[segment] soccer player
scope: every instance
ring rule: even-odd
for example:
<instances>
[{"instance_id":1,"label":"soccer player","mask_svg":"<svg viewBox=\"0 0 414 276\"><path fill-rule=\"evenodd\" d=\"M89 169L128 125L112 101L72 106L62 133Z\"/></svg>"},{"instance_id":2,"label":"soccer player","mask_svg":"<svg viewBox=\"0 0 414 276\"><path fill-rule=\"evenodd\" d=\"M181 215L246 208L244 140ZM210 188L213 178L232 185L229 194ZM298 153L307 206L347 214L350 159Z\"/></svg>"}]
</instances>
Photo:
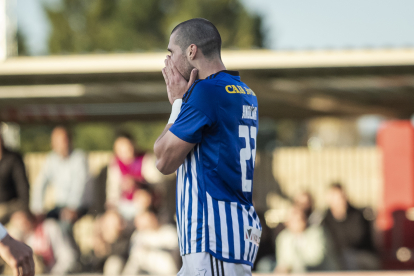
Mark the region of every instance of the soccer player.
<instances>
[{"instance_id":1,"label":"soccer player","mask_svg":"<svg viewBox=\"0 0 414 276\"><path fill-rule=\"evenodd\" d=\"M6 229L0 223L0 257L11 267L13 272L13 276L34 276L35 270L34 265L33 254L32 249L28 246L20 242L15 240L8 234Z\"/></svg>"},{"instance_id":2,"label":"soccer player","mask_svg":"<svg viewBox=\"0 0 414 276\"><path fill-rule=\"evenodd\" d=\"M252 182L256 151L256 139L258 128L258 106L255 93L241 81L237 71L227 71L221 59L221 37L215 26L207 20L198 18L179 23L172 31L168 47L170 52L165 61L165 67L162 71L166 84L169 101L172 105L172 112L166 128L155 143L154 149L157 159L156 166L163 174L170 174L177 170L176 212L180 251L182 256L183 265L178 275L225 276L238 276L251 275L251 271L258 249L261 233L261 225L252 203Z\"/></svg>"}]
</instances>

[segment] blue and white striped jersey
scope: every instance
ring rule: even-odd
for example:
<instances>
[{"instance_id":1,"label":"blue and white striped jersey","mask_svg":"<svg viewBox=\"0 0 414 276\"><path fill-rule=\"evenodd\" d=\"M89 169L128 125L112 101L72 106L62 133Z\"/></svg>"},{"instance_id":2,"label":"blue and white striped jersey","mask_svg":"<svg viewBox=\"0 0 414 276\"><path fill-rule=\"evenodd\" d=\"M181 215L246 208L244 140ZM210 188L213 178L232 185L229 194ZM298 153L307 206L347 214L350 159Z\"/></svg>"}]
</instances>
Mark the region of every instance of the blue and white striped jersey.
<instances>
[{"instance_id":1,"label":"blue and white striped jersey","mask_svg":"<svg viewBox=\"0 0 414 276\"><path fill-rule=\"evenodd\" d=\"M184 96L180 114L170 130L174 135L187 142L196 144L183 163L177 171L177 181L176 208L178 236L181 255L199 252L208 252L218 259L227 262L248 264L252 266L257 254L261 233L261 225L252 203L253 174L256 152L256 139L258 127L258 108L256 94L240 80L238 72L230 71L221 71L203 80L197 80L191 87Z\"/></svg>"}]
</instances>

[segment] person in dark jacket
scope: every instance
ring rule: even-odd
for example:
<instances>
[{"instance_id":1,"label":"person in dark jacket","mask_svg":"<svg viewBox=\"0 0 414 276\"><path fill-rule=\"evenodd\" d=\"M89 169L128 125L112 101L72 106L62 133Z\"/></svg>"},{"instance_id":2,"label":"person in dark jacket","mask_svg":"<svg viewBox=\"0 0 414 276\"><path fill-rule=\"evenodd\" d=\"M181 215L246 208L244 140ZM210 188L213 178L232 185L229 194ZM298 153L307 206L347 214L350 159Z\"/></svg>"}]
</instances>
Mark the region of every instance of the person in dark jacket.
<instances>
[{"instance_id":1,"label":"person in dark jacket","mask_svg":"<svg viewBox=\"0 0 414 276\"><path fill-rule=\"evenodd\" d=\"M379 261L376 250L373 243L371 232L370 222L364 218L363 212L352 206L348 201L344 190L340 184L336 183L330 187L328 194L328 200L329 208L322 223L332 240L335 250L337 259L340 265L342 270L374 270L379 269Z\"/></svg>"},{"instance_id":2,"label":"person in dark jacket","mask_svg":"<svg viewBox=\"0 0 414 276\"><path fill-rule=\"evenodd\" d=\"M0 131L0 223L6 224L13 213L17 211L28 210L29 200L29 185L23 161L21 155L6 148L2 139Z\"/></svg>"}]
</instances>

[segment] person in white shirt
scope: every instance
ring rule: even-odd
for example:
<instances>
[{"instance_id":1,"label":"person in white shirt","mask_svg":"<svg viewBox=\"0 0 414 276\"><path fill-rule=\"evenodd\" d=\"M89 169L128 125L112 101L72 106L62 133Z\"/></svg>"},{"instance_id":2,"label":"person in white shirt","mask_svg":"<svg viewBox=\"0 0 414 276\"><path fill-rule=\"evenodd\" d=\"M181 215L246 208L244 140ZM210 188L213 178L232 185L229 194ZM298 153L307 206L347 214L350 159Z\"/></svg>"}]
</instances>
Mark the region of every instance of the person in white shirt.
<instances>
[{"instance_id":1,"label":"person in white shirt","mask_svg":"<svg viewBox=\"0 0 414 276\"><path fill-rule=\"evenodd\" d=\"M286 224L286 228L279 234L276 240L276 251L277 265L274 272L283 273L303 273L313 271L332 271L338 268L336 263L332 256L333 254L331 245L327 239L323 228L319 225L308 225L307 217L302 208L295 206L290 210Z\"/></svg>"},{"instance_id":2,"label":"person in white shirt","mask_svg":"<svg viewBox=\"0 0 414 276\"><path fill-rule=\"evenodd\" d=\"M50 210L46 216L49 218L54 218L60 221L61 226L70 234L72 225L81 215L85 213L84 199L85 189L89 178L88 171L88 164L86 156L83 151L76 149L72 149L71 136L67 129L59 126L54 129L51 136L51 145L53 150L48 156L42 171L38 177L34 187L31 202L31 211L36 215L44 214L44 200L47 186L53 185L54 191L55 209Z\"/></svg>"},{"instance_id":3,"label":"person in white shirt","mask_svg":"<svg viewBox=\"0 0 414 276\"><path fill-rule=\"evenodd\" d=\"M14 276L34 276L35 268L33 257L33 252L31 248L23 243L15 240L10 236L5 228L0 223L0 256L11 268Z\"/></svg>"},{"instance_id":4,"label":"person in white shirt","mask_svg":"<svg viewBox=\"0 0 414 276\"><path fill-rule=\"evenodd\" d=\"M170 224L160 225L160 224L154 210L149 209L143 213L136 216L135 221L136 230L131 237L131 249L129 258L122 273L124 275L136 275L144 272L150 275L172 275L178 272L172 253L174 250L178 251L176 227Z\"/></svg>"}]
</instances>

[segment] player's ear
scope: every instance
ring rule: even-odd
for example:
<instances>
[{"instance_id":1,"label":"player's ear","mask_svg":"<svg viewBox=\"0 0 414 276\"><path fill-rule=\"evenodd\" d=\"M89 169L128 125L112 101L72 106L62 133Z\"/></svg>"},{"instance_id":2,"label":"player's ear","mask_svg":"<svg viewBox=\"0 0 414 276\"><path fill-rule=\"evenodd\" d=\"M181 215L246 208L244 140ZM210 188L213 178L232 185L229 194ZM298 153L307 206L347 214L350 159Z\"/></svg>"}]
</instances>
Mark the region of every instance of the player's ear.
<instances>
[{"instance_id":1,"label":"player's ear","mask_svg":"<svg viewBox=\"0 0 414 276\"><path fill-rule=\"evenodd\" d=\"M194 44L191 44L187 49L187 55L189 59L190 60L194 60L196 56L198 51L198 47Z\"/></svg>"}]
</instances>

